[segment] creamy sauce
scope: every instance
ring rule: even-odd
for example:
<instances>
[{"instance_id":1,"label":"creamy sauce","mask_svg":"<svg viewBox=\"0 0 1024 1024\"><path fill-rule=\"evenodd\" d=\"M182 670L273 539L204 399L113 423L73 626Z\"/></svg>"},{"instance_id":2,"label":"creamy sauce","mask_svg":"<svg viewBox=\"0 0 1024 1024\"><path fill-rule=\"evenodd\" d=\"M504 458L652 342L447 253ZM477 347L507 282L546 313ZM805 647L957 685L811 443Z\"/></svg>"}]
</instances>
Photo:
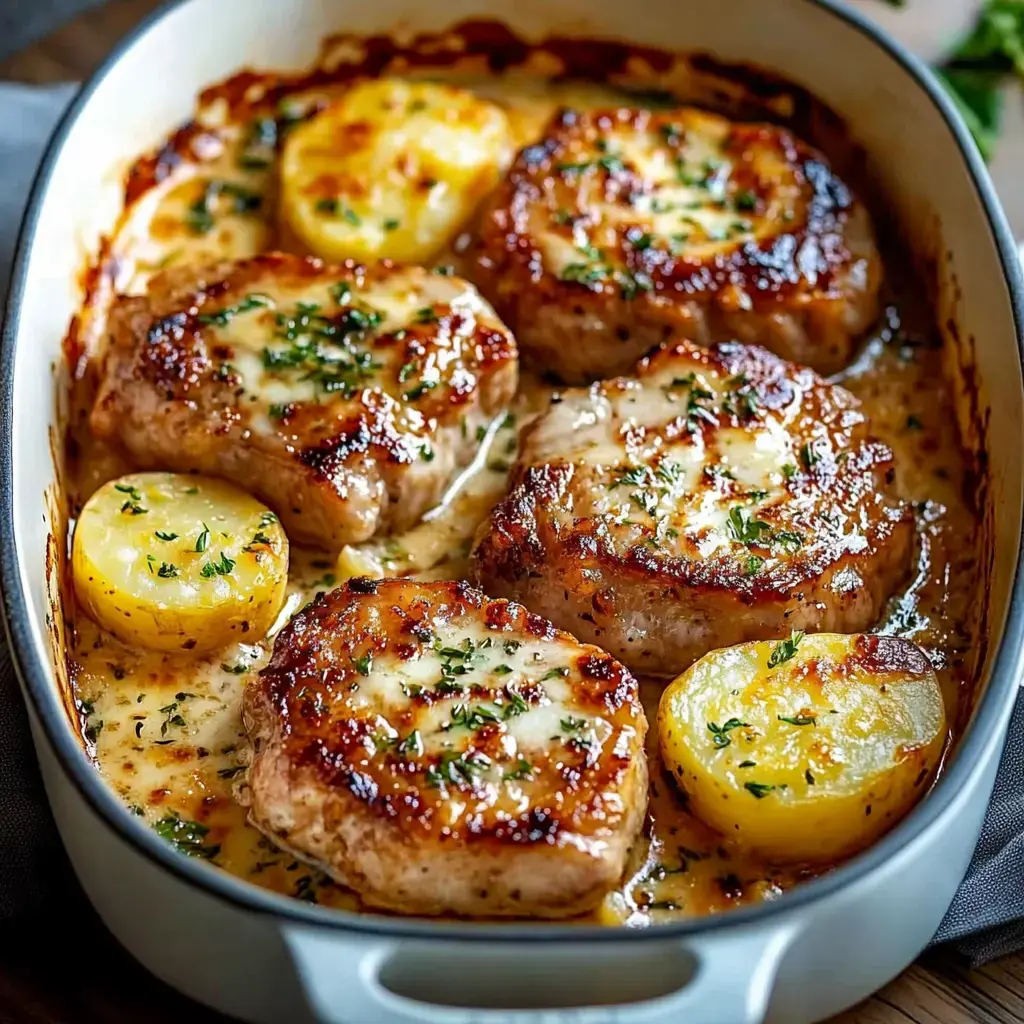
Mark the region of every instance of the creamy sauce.
<instances>
[{"instance_id":1,"label":"creamy sauce","mask_svg":"<svg viewBox=\"0 0 1024 1024\"><path fill-rule=\"evenodd\" d=\"M239 714L241 689L268 660L274 634L303 603L347 576L369 572L442 580L462 577L474 530L504 490L519 428L543 406L549 387L527 379L513 409L480 434L477 458L455 483L443 503L405 535L369 542L335 556L293 548L288 599L271 635L257 644L237 644L208 659L153 653L123 645L77 612L71 657L74 692L81 707L83 733L102 773L128 806L184 852L207 857L220 867L266 888L332 906L358 909L358 899L271 844L245 822L245 812L233 797L234 786L244 784L247 751ZM977 670L979 525L962 498L965 474L934 332L925 309L912 295L893 295L885 319L841 381L861 399L876 435L896 451L897 490L916 507L918 538L916 569L903 591L894 597L879 630L911 638L928 653L942 682L950 722L968 696ZM239 153L253 154L254 142L243 126L226 131L226 143L206 135L209 160L198 168L185 164L139 203L112 246L121 269L117 287L136 294L156 269L212 259L246 256L272 246L295 247L276 227L274 170L257 155L240 168ZM595 915L603 923L638 926L775 898L810 872L772 869L690 817L660 765L652 727L650 825L633 853L627 879ZM532 139L557 105L602 106L620 97L602 87L557 85L512 80L477 83L478 90L506 104L518 146ZM90 437L82 419L93 385L94 335L72 404L72 512L102 482L131 469L120 456ZM642 692L653 724L662 684L645 680ZM294 111L323 100L322 91L290 99ZM458 264L460 242L440 262ZM768 450L766 457L773 465L783 454Z\"/></svg>"}]
</instances>

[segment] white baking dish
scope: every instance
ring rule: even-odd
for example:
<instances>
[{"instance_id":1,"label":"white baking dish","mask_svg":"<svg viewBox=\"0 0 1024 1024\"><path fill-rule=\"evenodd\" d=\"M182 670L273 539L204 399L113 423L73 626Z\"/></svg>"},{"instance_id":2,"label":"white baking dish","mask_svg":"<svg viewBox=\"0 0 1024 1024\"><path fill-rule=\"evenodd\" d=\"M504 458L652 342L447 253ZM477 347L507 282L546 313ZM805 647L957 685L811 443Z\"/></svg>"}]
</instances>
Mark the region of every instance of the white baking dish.
<instances>
[{"instance_id":1,"label":"white baking dish","mask_svg":"<svg viewBox=\"0 0 1024 1024\"><path fill-rule=\"evenodd\" d=\"M975 845L1017 688L1024 647L1024 588L1019 581L1024 403L1020 359L1024 291L1012 241L986 173L948 100L917 61L856 16L822 0L647 0L639 5L590 0L449 0L434 4L403 0L359 4L338 0L181 0L150 19L120 49L79 96L56 133L32 197L21 241L3 340L2 561L6 620L54 813L81 883L113 932L152 972L210 1006L250 1021L436 1022L597 1021L706 1024L818 1020L859 1000L903 970L927 942L943 917ZM53 483L54 371L69 318L79 301L78 276L85 255L119 211L121 174L131 159L189 116L196 92L240 66L298 68L314 60L320 39L335 30L370 34L403 25L434 31L469 17L498 18L529 40L554 33L605 36L763 65L807 86L842 115L889 200L901 235L935 262L938 310L952 352L973 369L957 379L981 383L968 440L986 442L990 485L985 497L995 555L988 590L990 639L983 688L974 717L937 788L912 815L865 855L773 903L641 932L543 924L478 925L348 915L267 893L175 852L121 805L89 763L68 720L51 654L52 623L45 572Z\"/></svg>"}]
</instances>

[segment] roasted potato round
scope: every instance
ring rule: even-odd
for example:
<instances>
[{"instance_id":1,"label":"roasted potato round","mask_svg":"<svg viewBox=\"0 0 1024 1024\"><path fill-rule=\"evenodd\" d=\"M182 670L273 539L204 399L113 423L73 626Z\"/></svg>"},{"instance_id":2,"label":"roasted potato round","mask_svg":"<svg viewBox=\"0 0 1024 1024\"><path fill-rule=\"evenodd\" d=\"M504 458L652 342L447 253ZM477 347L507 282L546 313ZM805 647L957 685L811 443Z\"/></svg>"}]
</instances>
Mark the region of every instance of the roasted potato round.
<instances>
[{"instance_id":1,"label":"roasted potato round","mask_svg":"<svg viewBox=\"0 0 1024 1024\"><path fill-rule=\"evenodd\" d=\"M281 160L281 215L286 225L311 252L330 259L373 259L387 257L410 262L425 262L436 256L463 226L483 197L493 188L512 155L512 138L508 120L501 108L465 90L434 83L382 79L357 85L288 136Z\"/></svg>"},{"instance_id":2,"label":"roasted potato round","mask_svg":"<svg viewBox=\"0 0 1024 1024\"><path fill-rule=\"evenodd\" d=\"M101 486L85 504L74 532L72 561L77 598L93 619L124 641L160 650L205 653L243 638L256 641L268 632L283 604L288 572L288 540L276 516L260 503L233 486L204 477L155 472L125 476Z\"/></svg>"},{"instance_id":3,"label":"roasted potato round","mask_svg":"<svg viewBox=\"0 0 1024 1024\"><path fill-rule=\"evenodd\" d=\"M866 846L900 819L923 793L938 764L947 733L943 700L937 679L924 653L909 641L885 636L796 633L782 642L755 642L710 652L665 689L659 706L659 740L664 761L695 812L708 824L777 862L826 862L847 856Z\"/></svg>"}]
</instances>

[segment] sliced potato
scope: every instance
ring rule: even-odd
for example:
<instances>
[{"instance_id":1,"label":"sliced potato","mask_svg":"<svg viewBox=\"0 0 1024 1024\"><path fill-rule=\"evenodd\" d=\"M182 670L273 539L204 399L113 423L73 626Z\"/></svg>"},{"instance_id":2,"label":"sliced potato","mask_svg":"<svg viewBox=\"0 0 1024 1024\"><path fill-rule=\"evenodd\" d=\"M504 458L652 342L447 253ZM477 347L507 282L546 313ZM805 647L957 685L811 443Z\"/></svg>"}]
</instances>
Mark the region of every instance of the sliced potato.
<instances>
[{"instance_id":1,"label":"sliced potato","mask_svg":"<svg viewBox=\"0 0 1024 1024\"><path fill-rule=\"evenodd\" d=\"M355 258L365 260L387 257L410 262L426 262L439 253L463 226L483 197L494 187L511 156L513 145L509 123L501 108L459 88L432 83L382 79L359 84L287 136L281 162L281 212L287 228L314 253L331 259Z\"/></svg>"},{"instance_id":2,"label":"sliced potato","mask_svg":"<svg viewBox=\"0 0 1024 1024\"><path fill-rule=\"evenodd\" d=\"M667 767L688 796L690 807L709 825L779 862L831 862L866 846L903 816L923 793L938 764L947 734L943 700L938 681L925 655L909 641L880 635L796 634L786 641L749 643L708 653L663 692L659 709L659 743Z\"/></svg>"},{"instance_id":3,"label":"sliced potato","mask_svg":"<svg viewBox=\"0 0 1024 1024\"><path fill-rule=\"evenodd\" d=\"M87 501L78 520L73 539L72 562L77 597L92 619L124 641L164 651L208 652L244 638L251 642L263 637L273 623L284 600L288 569L288 540L276 516L263 505L233 486L208 478L168 473L141 473L121 477L102 486Z\"/></svg>"}]
</instances>

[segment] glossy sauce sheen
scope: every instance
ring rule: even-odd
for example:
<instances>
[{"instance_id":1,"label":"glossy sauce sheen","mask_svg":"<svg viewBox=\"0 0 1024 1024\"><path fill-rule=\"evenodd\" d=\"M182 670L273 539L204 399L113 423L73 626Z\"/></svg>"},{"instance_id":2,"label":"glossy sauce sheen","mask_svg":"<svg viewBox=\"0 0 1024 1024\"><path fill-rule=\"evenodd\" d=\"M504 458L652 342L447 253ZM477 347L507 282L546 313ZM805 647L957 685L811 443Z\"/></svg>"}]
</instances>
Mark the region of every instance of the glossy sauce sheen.
<instances>
[{"instance_id":1,"label":"glossy sauce sheen","mask_svg":"<svg viewBox=\"0 0 1024 1024\"><path fill-rule=\"evenodd\" d=\"M271 640L233 646L206 660L130 649L76 613L71 671L84 737L101 770L129 806L184 852L208 858L222 868L268 888L322 904L358 909L358 898L272 846L247 824L231 789L245 779L240 704L243 685L269 661ZM969 483L940 366L940 349L919 295L889 294L889 304L854 365L836 377L862 401L875 435L895 452L896 490L914 507L917 539L916 569L879 624L879 629L912 639L927 651L941 681L951 723L969 697L977 667L979 525L963 497ZM140 196L112 246L119 290L138 294L155 270L205 260L249 256L272 246L295 247L277 223L272 129L253 123L187 130L193 152L208 158L198 167L183 161L159 185ZM690 818L658 761L656 729L648 737L651 771L650 836L634 849L624 885L595 914L602 923L639 926L775 897L810 871L772 869ZM439 506L405 534L345 548L340 558L293 546L288 599L272 634L318 591L330 590L343 576L372 571L434 579L460 579L475 527L505 490L508 468L516 453L518 429L544 405L549 386L525 379L510 413L473 432L478 455ZM513 76L471 85L504 105L517 147L533 140L557 106L612 107L622 96L600 86L526 82ZM83 414L94 388L95 340L86 321L71 426L72 515L99 484L134 467L89 434ZM325 90L288 98L282 110L295 120L326 102ZM645 680L642 694L652 723L663 684ZM459 267L462 244L439 261ZM891 255L887 264L890 290L898 276Z\"/></svg>"}]
</instances>

